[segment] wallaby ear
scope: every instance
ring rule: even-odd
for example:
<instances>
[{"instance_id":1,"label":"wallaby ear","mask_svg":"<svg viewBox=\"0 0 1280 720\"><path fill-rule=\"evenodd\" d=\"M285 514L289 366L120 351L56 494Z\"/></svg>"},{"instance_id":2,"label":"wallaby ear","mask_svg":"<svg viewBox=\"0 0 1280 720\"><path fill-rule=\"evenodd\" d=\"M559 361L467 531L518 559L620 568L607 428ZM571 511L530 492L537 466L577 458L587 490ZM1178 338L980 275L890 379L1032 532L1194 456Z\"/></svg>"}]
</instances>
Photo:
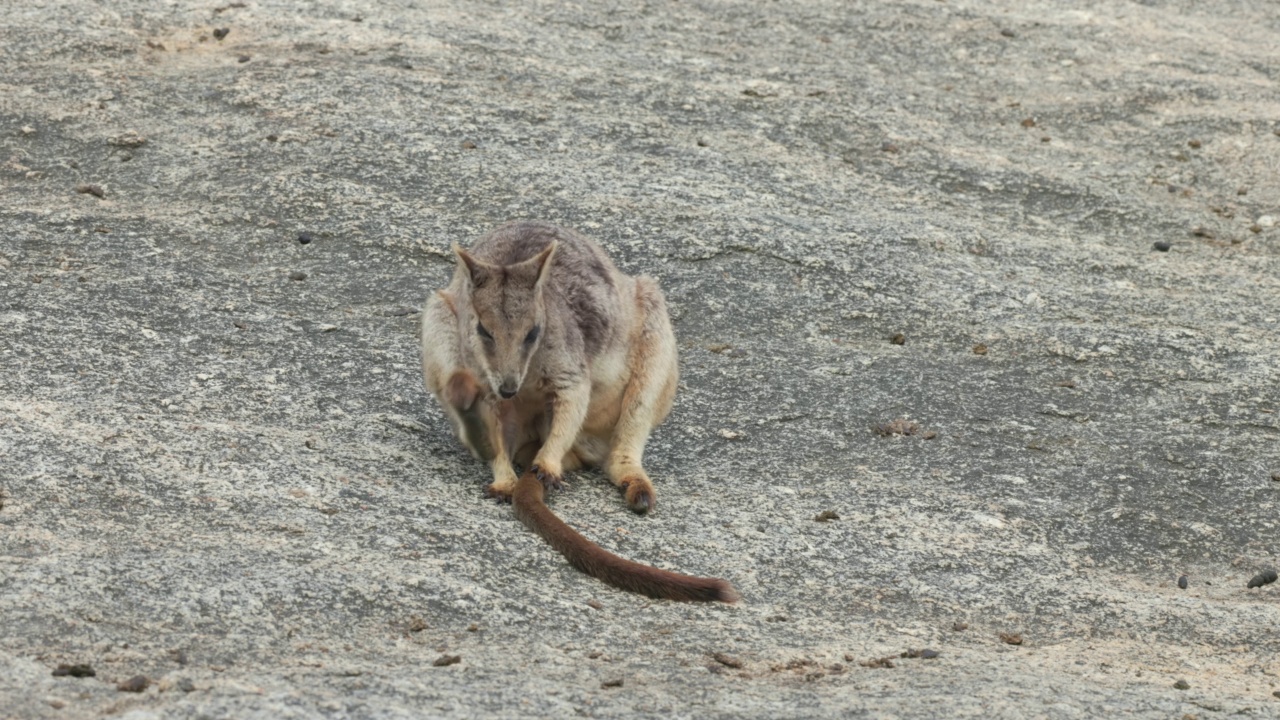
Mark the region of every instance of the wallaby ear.
<instances>
[{"instance_id":1,"label":"wallaby ear","mask_svg":"<svg viewBox=\"0 0 1280 720\"><path fill-rule=\"evenodd\" d=\"M473 287L479 287L485 283L489 278L490 274L485 265L478 261L469 253L458 245L454 244L452 248L459 261L459 268L465 269L467 277Z\"/></svg>"},{"instance_id":2,"label":"wallaby ear","mask_svg":"<svg viewBox=\"0 0 1280 720\"><path fill-rule=\"evenodd\" d=\"M555 253L558 247L558 241L554 240L542 251L531 260L538 269L538 274L534 289L540 289L550 274L550 270L552 266Z\"/></svg>"}]
</instances>

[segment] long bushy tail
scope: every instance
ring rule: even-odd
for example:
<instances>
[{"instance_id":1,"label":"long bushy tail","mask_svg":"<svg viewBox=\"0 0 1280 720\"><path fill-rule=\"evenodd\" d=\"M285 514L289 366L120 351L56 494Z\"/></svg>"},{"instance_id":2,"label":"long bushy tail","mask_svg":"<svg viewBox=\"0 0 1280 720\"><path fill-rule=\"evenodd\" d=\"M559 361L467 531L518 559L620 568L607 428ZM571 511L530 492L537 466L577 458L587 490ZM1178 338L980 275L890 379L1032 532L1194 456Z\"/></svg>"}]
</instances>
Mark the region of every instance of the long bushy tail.
<instances>
[{"instance_id":1,"label":"long bushy tail","mask_svg":"<svg viewBox=\"0 0 1280 720\"><path fill-rule=\"evenodd\" d=\"M545 540L577 569L617 588L654 598L681 601L716 601L732 603L739 599L738 594L728 582L720 579L689 576L630 561L608 552L581 535L558 518L545 504L543 485L533 472L526 472L519 480L513 494L513 505L516 517Z\"/></svg>"}]
</instances>

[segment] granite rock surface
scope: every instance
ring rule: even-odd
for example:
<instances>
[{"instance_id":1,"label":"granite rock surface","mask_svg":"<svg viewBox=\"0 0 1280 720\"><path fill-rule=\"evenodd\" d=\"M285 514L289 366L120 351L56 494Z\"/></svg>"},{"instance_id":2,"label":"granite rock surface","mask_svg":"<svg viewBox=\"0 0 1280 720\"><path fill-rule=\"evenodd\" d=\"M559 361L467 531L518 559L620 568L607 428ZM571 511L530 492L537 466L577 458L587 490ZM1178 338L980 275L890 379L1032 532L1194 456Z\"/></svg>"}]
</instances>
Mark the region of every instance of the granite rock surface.
<instances>
[{"instance_id":1,"label":"granite rock surface","mask_svg":"<svg viewBox=\"0 0 1280 720\"><path fill-rule=\"evenodd\" d=\"M0 718L798 717L1197 718L1280 715L1280 589L1245 585L1277 562L1280 429L1280 18L1271 2L742 1L606 3L332 0L163 3L51 1L6 6L0 25ZM598 472L577 473L551 503L564 519L613 552L670 569L729 578L744 596L737 606L692 606L637 599L577 573L482 492L486 471L459 447L420 381L416 309L451 273L451 248L510 218L547 218L594 236L626 271L658 277L672 306L684 377L673 415L653 435L645 461L660 493L655 513L637 518Z\"/></svg>"}]
</instances>

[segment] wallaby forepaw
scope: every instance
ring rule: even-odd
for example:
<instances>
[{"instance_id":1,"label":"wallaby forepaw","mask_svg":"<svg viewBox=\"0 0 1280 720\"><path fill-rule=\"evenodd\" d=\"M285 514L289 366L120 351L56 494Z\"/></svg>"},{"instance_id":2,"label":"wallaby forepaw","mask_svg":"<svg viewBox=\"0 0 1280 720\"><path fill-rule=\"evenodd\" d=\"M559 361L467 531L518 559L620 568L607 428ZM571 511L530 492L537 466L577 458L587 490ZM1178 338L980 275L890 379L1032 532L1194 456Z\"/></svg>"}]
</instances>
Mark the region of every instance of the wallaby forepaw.
<instances>
[{"instance_id":1,"label":"wallaby forepaw","mask_svg":"<svg viewBox=\"0 0 1280 720\"><path fill-rule=\"evenodd\" d=\"M637 479L627 481L623 484L624 494L628 507L635 513L643 515L651 511L656 503L656 497L652 486L649 482Z\"/></svg>"},{"instance_id":2,"label":"wallaby forepaw","mask_svg":"<svg viewBox=\"0 0 1280 720\"><path fill-rule=\"evenodd\" d=\"M499 503L508 504L512 503L512 488L499 487L497 483L491 483L485 487L485 496L499 501Z\"/></svg>"},{"instance_id":3,"label":"wallaby forepaw","mask_svg":"<svg viewBox=\"0 0 1280 720\"><path fill-rule=\"evenodd\" d=\"M559 490L563 488L563 476L547 471L538 464L534 464L530 469L542 484L546 490Z\"/></svg>"}]
</instances>

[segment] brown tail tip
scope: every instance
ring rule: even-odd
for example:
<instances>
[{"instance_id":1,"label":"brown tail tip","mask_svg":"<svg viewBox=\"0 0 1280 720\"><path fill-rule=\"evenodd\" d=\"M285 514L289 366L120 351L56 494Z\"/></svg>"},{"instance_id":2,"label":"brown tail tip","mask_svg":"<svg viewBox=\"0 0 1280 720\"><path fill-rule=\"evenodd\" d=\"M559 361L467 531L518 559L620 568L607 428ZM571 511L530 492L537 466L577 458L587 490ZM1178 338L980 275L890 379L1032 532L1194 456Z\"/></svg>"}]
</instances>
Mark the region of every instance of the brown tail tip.
<instances>
[{"instance_id":1,"label":"brown tail tip","mask_svg":"<svg viewBox=\"0 0 1280 720\"><path fill-rule=\"evenodd\" d=\"M732 585L725 581L721 581L720 585L716 590L716 595L711 600L729 604L735 604L741 599L740 595Z\"/></svg>"},{"instance_id":2,"label":"brown tail tip","mask_svg":"<svg viewBox=\"0 0 1280 720\"><path fill-rule=\"evenodd\" d=\"M527 472L519 479L513 494L513 506L516 516L566 558L575 568L617 588L654 598L690 602L720 602L731 604L741 599L736 590L725 580L684 575L627 560L606 551L579 534L554 515L544 503L544 488L533 472Z\"/></svg>"}]
</instances>

